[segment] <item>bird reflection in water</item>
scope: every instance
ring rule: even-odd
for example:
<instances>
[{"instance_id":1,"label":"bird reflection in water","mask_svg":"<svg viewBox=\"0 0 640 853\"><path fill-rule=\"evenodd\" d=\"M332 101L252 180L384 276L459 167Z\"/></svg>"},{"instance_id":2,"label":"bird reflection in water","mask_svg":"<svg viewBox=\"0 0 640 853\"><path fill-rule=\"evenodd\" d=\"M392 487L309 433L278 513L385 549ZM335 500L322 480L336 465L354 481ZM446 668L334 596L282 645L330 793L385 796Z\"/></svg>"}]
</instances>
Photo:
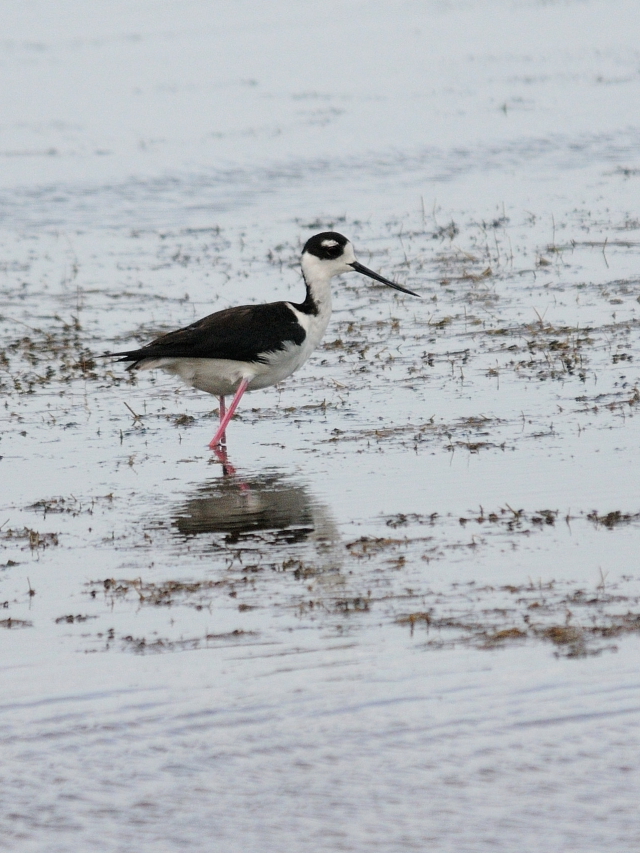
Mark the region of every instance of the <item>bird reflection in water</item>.
<instances>
[{"instance_id":1,"label":"bird reflection in water","mask_svg":"<svg viewBox=\"0 0 640 853\"><path fill-rule=\"evenodd\" d=\"M285 548L290 556L303 557L305 564L312 562L317 575L340 573L343 547L335 521L329 508L311 495L307 488L277 472L240 480L227 476L202 484L175 513L173 527L183 536L190 537L210 533L224 534L225 545L248 544L252 541L278 549ZM270 557L277 556L270 551Z\"/></svg>"}]
</instances>

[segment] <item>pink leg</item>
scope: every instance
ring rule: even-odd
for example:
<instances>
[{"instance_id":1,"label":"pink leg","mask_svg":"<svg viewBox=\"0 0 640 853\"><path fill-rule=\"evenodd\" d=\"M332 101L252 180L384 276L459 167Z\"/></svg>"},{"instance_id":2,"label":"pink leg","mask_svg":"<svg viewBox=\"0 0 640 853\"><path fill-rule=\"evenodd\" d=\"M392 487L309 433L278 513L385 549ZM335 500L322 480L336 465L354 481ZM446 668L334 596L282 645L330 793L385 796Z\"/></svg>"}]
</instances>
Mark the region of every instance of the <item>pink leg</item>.
<instances>
[{"instance_id":1,"label":"pink leg","mask_svg":"<svg viewBox=\"0 0 640 853\"><path fill-rule=\"evenodd\" d=\"M234 467L229 463L226 448L226 430L225 430L218 445L213 448L216 455L223 466L223 474L234 476L236 472ZM225 396L219 396L219 415L220 425L224 421L226 410Z\"/></svg>"},{"instance_id":2,"label":"pink leg","mask_svg":"<svg viewBox=\"0 0 640 853\"><path fill-rule=\"evenodd\" d=\"M224 439L226 428L232 417L239 403L249 384L249 380L243 379L240 383L231 403L225 414L221 419L219 427L209 445L210 449L215 450L221 444Z\"/></svg>"},{"instance_id":3,"label":"pink leg","mask_svg":"<svg viewBox=\"0 0 640 853\"><path fill-rule=\"evenodd\" d=\"M219 402L219 413L220 423L222 423L224 419L226 411L225 397L220 395ZM226 430L221 437L220 442L220 446L226 446Z\"/></svg>"}]
</instances>

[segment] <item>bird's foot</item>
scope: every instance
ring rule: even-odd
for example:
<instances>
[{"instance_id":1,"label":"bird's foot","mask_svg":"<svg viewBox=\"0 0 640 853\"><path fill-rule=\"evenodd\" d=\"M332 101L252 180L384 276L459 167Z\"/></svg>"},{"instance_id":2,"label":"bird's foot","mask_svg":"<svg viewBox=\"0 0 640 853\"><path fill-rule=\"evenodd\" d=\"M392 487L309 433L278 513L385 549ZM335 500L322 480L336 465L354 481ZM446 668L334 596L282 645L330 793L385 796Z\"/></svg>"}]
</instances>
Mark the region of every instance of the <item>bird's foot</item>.
<instances>
[{"instance_id":1,"label":"bird's foot","mask_svg":"<svg viewBox=\"0 0 640 853\"><path fill-rule=\"evenodd\" d=\"M208 445L209 449L215 452L220 450L226 454L226 432L224 432L220 435L217 433Z\"/></svg>"},{"instance_id":2,"label":"bird's foot","mask_svg":"<svg viewBox=\"0 0 640 853\"><path fill-rule=\"evenodd\" d=\"M236 468L229 462L227 452L226 446L221 444L215 445L208 445L213 451L218 460L222 464L224 476L236 476Z\"/></svg>"}]
</instances>

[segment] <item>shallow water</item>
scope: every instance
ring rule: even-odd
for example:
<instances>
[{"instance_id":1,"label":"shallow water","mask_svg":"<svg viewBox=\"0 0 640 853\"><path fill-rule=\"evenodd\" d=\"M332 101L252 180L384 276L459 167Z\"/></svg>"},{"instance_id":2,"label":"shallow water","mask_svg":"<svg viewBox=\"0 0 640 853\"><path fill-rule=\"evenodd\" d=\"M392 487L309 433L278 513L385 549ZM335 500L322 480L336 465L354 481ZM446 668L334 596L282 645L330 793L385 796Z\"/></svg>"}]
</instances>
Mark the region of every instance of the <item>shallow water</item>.
<instances>
[{"instance_id":1,"label":"shallow water","mask_svg":"<svg viewBox=\"0 0 640 853\"><path fill-rule=\"evenodd\" d=\"M639 9L631 2L336 3L312 4L201 3L46 5L39 1L2 7L0 62L9 83L0 96L0 386L4 399L0 448L1 850L346 850L631 850L637 846L640 591L638 475L638 138L630 105L637 102ZM228 434L236 477L226 477L205 447L217 424L216 401L158 374L131 380L118 365L98 357L232 304L300 296L299 250L306 237L330 226L351 236L361 261L423 294L419 302L350 276L336 284L334 316L323 346L287 384L248 396Z\"/></svg>"}]
</instances>

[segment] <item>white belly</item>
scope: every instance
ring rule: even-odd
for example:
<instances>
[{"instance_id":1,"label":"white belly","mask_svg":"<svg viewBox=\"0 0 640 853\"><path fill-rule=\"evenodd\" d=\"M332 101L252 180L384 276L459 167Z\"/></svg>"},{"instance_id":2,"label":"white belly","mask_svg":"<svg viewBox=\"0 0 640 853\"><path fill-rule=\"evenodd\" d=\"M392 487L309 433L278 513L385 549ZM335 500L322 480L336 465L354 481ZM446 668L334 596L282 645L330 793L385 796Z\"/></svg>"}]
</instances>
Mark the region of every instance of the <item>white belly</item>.
<instances>
[{"instance_id":1,"label":"white belly","mask_svg":"<svg viewBox=\"0 0 640 853\"><path fill-rule=\"evenodd\" d=\"M243 378L249 380L248 391L269 387L285 379L301 366L308 358L303 342L303 347L295 346L269 355L267 363L252 363L222 359L190 358L165 358L146 361L140 364L138 370L159 369L177 376L188 385L210 394L218 396L225 396L234 394Z\"/></svg>"}]
</instances>

